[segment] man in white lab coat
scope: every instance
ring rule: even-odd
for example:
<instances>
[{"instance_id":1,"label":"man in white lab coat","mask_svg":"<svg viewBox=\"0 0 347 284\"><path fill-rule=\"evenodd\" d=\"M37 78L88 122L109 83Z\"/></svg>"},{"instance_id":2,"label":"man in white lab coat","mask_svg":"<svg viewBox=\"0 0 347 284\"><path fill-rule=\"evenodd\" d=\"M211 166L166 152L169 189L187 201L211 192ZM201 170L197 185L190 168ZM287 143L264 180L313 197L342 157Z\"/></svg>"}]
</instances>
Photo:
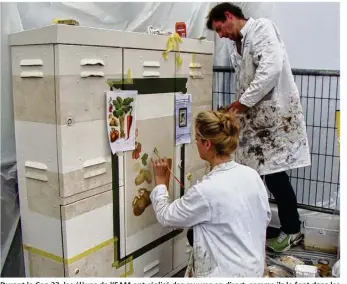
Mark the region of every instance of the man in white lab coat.
<instances>
[{"instance_id":1,"label":"man in white lab coat","mask_svg":"<svg viewBox=\"0 0 347 284\"><path fill-rule=\"evenodd\" d=\"M291 169L310 166L310 158L306 127L298 90L293 77L284 44L277 28L270 20L261 18L257 19L245 18L241 9L231 3L221 3L214 7L208 15L207 28L216 32L220 37L232 40L235 46L231 59L236 75L236 100L227 108L238 111L241 115L242 129L238 149L235 154L235 160L240 163L254 168L262 175L269 190L276 200L281 227L281 232L279 236L268 241L267 245L272 251L283 252L302 241L301 224L297 208L297 199L286 171Z\"/></svg>"}]
</instances>

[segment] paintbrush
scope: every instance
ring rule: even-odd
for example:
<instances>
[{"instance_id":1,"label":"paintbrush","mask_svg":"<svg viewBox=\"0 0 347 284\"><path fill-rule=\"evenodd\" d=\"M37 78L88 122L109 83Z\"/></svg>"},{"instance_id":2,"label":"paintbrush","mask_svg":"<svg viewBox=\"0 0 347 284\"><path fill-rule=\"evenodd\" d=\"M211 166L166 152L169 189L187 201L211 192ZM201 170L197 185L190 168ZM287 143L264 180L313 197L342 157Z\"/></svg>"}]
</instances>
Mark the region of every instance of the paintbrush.
<instances>
[{"instance_id":1,"label":"paintbrush","mask_svg":"<svg viewBox=\"0 0 347 284\"><path fill-rule=\"evenodd\" d=\"M183 189L185 189L184 186L175 175L172 170L168 167L168 169L175 179L180 185ZM156 156L160 159L162 158L160 157L157 149L156 147L155 147L153 151Z\"/></svg>"}]
</instances>

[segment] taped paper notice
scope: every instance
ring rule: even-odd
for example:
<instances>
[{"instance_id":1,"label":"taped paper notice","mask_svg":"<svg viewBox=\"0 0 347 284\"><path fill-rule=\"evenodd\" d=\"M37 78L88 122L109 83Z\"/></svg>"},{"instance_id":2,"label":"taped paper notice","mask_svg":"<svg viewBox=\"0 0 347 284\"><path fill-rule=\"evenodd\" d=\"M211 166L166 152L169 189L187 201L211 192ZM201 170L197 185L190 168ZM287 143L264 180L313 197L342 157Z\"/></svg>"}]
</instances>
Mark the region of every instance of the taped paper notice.
<instances>
[{"instance_id":1,"label":"taped paper notice","mask_svg":"<svg viewBox=\"0 0 347 284\"><path fill-rule=\"evenodd\" d=\"M106 91L106 113L107 131L110 145L113 155L117 152L131 151L135 149L135 140L136 118L136 109L135 111L137 91Z\"/></svg>"},{"instance_id":2,"label":"taped paper notice","mask_svg":"<svg viewBox=\"0 0 347 284\"><path fill-rule=\"evenodd\" d=\"M191 143L191 113L192 95L190 94L176 94L175 97L175 116L176 134L175 138L176 144L176 146L184 144L188 144Z\"/></svg>"}]
</instances>

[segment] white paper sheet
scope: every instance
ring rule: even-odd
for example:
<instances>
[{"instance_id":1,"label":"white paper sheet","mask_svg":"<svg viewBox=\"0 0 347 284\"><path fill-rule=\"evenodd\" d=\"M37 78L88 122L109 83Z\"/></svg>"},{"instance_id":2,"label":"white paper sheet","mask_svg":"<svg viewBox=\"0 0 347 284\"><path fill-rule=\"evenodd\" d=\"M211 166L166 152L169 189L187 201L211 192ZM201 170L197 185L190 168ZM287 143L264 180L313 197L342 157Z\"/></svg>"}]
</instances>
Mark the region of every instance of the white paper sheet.
<instances>
[{"instance_id":1,"label":"white paper sheet","mask_svg":"<svg viewBox=\"0 0 347 284\"><path fill-rule=\"evenodd\" d=\"M108 138L113 155L114 153L119 152L131 151L135 149L135 141L136 119L136 103L137 91L106 91L106 116Z\"/></svg>"},{"instance_id":2,"label":"white paper sheet","mask_svg":"<svg viewBox=\"0 0 347 284\"><path fill-rule=\"evenodd\" d=\"M176 129L175 138L176 146L184 144L188 144L191 143L191 108L192 98L191 94L175 94L175 125Z\"/></svg>"}]
</instances>

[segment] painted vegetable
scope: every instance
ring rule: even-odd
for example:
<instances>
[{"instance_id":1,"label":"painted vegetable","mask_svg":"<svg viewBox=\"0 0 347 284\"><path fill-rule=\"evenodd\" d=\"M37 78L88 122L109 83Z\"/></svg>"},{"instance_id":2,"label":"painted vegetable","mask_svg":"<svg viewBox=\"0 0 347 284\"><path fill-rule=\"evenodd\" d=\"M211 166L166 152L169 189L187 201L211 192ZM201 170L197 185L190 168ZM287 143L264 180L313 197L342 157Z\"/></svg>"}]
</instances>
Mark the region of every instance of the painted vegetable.
<instances>
[{"instance_id":1,"label":"painted vegetable","mask_svg":"<svg viewBox=\"0 0 347 284\"><path fill-rule=\"evenodd\" d=\"M109 124L111 126L118 126L117 120L116 119L112 117Z\"/></svg>"},{"instance_id":2,"label":"painted vegetable","mask_svg":"<svg viewBox=\"0 0 347 284\"><path fill-rule=\"evenodd\" d=\"M139 216L142 215L146 208L151 205L150 195L150 191L144 188L140 188L138 191L138 196L135 196L135 197L132 204L133 208L133 213L135 216Z\"/></svg>"},{"instance_id":3,"label":"painted vegetable","mask_svg":"<svg viewBox=\"0 0 347 284\"><path fill-rule=\"evenodd\" d=\"M148 154L146 152L141 158L142 163L144 166L148 166L147 165Z\"/></svg>"},{"instance_id":4,"label":"painted vegetable","mask_svg":"<svg viewBox=\"0 0 347 284\"><path fill-rule=\"evenodd\" d=\"M136 176L135 181L135 185L138 186L142 184L145 180L145 178L143 174L141 173L140 173Z\"/></svg>"},{"instance_id":5,"label":"painted vegetable","mask_svg":"<svg viewBox=\"0 0 347 284\"><path fill-rule=\"evenodd\" d=\"M127 138L128 140L130 136L131 124L132 126L133 116L130 114L132 114L132 110L131 110L129 115L127 117Z\"/></svg>"},{"instance_id":6,"label":"painted vegetable","mask_svg":"<svg viewBox=\"0 0 347 284\"><path fill-rule=\"evenodd\" d=\"M149 185L152 181L152 176L149 170L145 169L141 169L140 172L142 174L143 174L145 180Z\"/></svg>"},{"instance_id":7,"label":"painted vegetable","mask_svg":"<svg viewBox=\"0 0 347 284\"><path fill-rule=\"evenodd\" d=\"M115 142L119 137L119 131L113 128L112 129L110 132L110 139L111 143Z\"/></svg>"},{"instance_id":8,"label":"painted vegetable","mask_svg":"<svg viewBox=\"0 0 347 284\"><path fill-rule=\"evenodd\" d=\"M112 113L113 110L112 99L111 97L109 100L109 113ZM109 115L112 116L112 114Z\"/></svg>"},{"instance_id":9,"label":"painted vegetable","mask_svg":"<svg viewBox=\"0 0 347 284\"><path fill-rule=\"evenodd\" d=\"M139 173L136 177L135 180L135 184L136 186L141 185L145 180L149 185L152 181L152 176L148 169L142 168Z\"/></svg>"},{"instance_id":10,"label":"painted vegetable","mask_svg":"<svg viewBox=\"0 0 347 284\"><path fill-rule=\"evenodd\" d=\"M141 149L142 151L141 147L142 149L141 143L137 142L135 142L135 148L132 153L132 159L136 159L136 160L140 157Z\"/></svg>"},{"instance_id":11,"label":"painted vegetable","mask_svg":"<svg viewBox=\"0 0 347 284\"><path fill-rule=\"evenodd\" d=\"M132 98L125 98L124 100L120 97L119 96L115 99L117 100L113 100L113 104L115 108L114 112L113 110L113 115L117 118L119 119L120 129L120 138L125 138L124 125L125 115L130 112L131 112L133 108L131 105L131 103L135 100Z\"/></svg>"},{"instance_id":12,"label":"painted vegetable","mask_svg":"<svg viewBox=\"0 0 347 284\"><path fill-rule=\"evenodd\" d=\"M159 153L157 147L154 147L153 153L157 155L159 158Z\"/></svg>"}]
</instances>

